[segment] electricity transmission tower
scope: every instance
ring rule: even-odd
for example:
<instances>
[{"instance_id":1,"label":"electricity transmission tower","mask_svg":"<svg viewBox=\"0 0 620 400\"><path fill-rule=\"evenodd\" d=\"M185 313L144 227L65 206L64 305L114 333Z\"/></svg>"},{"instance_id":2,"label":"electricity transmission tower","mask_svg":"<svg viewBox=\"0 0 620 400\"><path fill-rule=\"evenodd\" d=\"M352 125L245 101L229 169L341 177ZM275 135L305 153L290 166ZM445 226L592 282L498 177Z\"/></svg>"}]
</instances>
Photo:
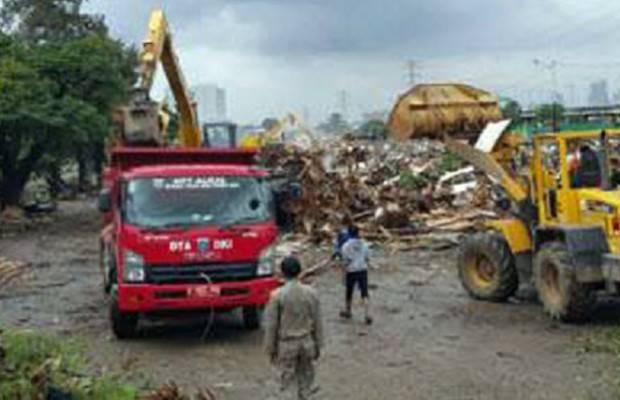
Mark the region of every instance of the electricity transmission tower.
<instances>
[{"instance_id":1,"label":"electricity transmission tower","mask_svg":"<svg viewBox=\"0 0 620 400\"><path fill-rule=\"evenodd\" d=\"M409 60L407 63L407 79L409 86L413 86L416 84L417 80L420 76L418 72L419 67L419 63L417 61L413 60Z\"/></svg>"}]
</instances>

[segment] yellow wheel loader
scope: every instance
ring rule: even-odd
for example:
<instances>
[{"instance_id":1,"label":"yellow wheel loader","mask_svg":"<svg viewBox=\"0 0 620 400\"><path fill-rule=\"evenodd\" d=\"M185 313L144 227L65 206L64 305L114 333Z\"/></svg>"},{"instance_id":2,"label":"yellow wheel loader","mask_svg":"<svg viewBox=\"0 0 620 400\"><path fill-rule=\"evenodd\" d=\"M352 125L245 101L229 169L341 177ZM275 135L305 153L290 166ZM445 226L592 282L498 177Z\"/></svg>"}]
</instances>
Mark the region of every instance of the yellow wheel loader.
<instances>
[{"instance_id":1,"label":"yellow wheel loader","mask_svg":"<svg viewBox=\"0 0 620 400\"><path fill-rule=\"evenodd\" d=\"M620 166L616 157L620 149L620 132L605 131L552 133L536 135L528 147L518 135L502 134L487 153L454 138L464 121L451 124L444 118L436 124L443 131L449 130L451 137L438 132L418 134L413 123L403 126L402 121L417 121L420 108L428 115L429 109L439 116L458 114L464 118L463 105L476 112L486 111L494 114L492 99L486 98L482 107L477 111L475 104L445 100L443 104L421 107L415 102L423 97L413 88L411 100L403 96L393 110L390 123L394 136L442 138L448 149L486 174L506 195L499 203L505 211L505 218L486 222L486 230L464 237L460 244L457 265L462 286L475 299L498 302L505 301L516 292L520 284L533 283L546 312L555 318L568 322L588 320L598 293L618 295L620 287L620 220Z\"/></svg>"},{"instance_id":2,"label":"yellow wheel loader","mask_svg":"<svg viewBox=\"0 0 620 400\"><path fill-rule=\"evenodd\" d=\"M508 162L500 162L497 153L488 154L447 138L447 147L491 176L504 190L510 202L503 203L508 218L487 222L487 230L464 238L459 248L458 267L460 279L467 292L474 298L492 301L503 301L515 293L520 283L533 282L544 308L552 317L567 321L583 321L589 317L598 292L617 294L620 281L620 192L617 188L619 171L612 169L611 157L620 150L620 132L565 132L534 136L527 167L521 174L508 168ZM517 158L519 148L515 147L512 161Z\"/></svg>"}]
</instances>

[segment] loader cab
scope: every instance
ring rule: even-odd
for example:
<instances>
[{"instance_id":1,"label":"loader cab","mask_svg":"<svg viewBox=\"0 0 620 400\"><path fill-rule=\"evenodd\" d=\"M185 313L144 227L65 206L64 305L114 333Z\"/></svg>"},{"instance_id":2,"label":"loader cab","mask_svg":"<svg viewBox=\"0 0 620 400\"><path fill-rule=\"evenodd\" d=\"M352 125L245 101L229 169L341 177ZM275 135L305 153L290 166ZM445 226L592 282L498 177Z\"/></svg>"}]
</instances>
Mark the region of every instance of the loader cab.
<instances>
[{"instance_id":1,"label":"loader cab","mask_svg":"<svg viewBox=\"0 0 620 400\"><path fill-rule=\"evenodd\" d=\"M620 161L617 156L620 145L620 132L599 132L573 132L539 135L534 138L532 173L534 181L532 196L539 205L539 221L544 225L573 224L591 222L589 210L596 210L600 204L604 204L603 197L608 198L620 197L609 193L617 191L620 180Z\"/></svg>"}]
</instances>

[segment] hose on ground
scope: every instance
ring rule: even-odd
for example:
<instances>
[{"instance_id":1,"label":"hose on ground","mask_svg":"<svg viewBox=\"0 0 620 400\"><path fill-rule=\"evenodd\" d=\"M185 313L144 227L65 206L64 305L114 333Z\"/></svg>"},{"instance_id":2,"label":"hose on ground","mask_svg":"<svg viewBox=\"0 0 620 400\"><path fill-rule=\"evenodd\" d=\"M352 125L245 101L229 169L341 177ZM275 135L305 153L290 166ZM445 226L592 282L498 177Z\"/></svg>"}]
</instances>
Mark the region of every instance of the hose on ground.
<instances>
[{"instance_id":1,"label":"hose on ground","mask_svg":"<svg viewBox=\"0 0 620 400\"><path fill-rule=\"evenodd\" d=\"M209 308L210 314L209 312L209 317L206 324L202 334L201 337L201 341L205 341L208 336L210 333L213 326L215 315L215 309L212 305ZM210 288L213 283L211 279L207 274L201 272L200 276L206 281L208 289L210 289Z\"/></svg>"}]
</instances>

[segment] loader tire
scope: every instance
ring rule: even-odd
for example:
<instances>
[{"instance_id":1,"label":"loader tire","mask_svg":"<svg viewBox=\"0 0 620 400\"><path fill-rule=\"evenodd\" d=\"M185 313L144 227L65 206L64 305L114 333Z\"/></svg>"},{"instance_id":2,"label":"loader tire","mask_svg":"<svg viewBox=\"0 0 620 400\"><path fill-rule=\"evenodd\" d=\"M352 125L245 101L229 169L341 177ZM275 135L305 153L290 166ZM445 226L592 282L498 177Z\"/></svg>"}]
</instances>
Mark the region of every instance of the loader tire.
<instances>
[{"instance_id":1,"label":"loader tire","mask_svg":"<svg viewBox=\"0 0 620 400\"><path fill-rule=\"evenodd\" d=\"M517 291L519 283L514 258L506 241L502 236L494 232L484 232L465 237L460 244L458 258L458 267L459 277L464 288L472 298L481 300L497 302L504 302Z\"/></svg>"},{"instance_id":2,"label":"loader tire","mask_svg":"<svg viewBox=\"0 0 620 400\"><path fill-rule=\"evenodd\" d=\"M567 322L583 322L590 318L595 299L593 290L584 285L577 282L572 271L570 256L564 244L560 242L551 242L542 245L541 249L535 255L533 268L534 280L539 298L543 305L545 310L552 318Z\"/></svg>"},{"instance_id":3,"label":"loader tire","mask_svg":"<svg viewBox=\"0 0 620 400\"><path fill-rule=\"evenodd\" d=\"M110 321L112 330L117 339L129 339L137 336L137 332L138 314L132 313L121 312L118 307L118 303L115 299L111 299L110 306Z\"/></svg>"}]
</instances>

